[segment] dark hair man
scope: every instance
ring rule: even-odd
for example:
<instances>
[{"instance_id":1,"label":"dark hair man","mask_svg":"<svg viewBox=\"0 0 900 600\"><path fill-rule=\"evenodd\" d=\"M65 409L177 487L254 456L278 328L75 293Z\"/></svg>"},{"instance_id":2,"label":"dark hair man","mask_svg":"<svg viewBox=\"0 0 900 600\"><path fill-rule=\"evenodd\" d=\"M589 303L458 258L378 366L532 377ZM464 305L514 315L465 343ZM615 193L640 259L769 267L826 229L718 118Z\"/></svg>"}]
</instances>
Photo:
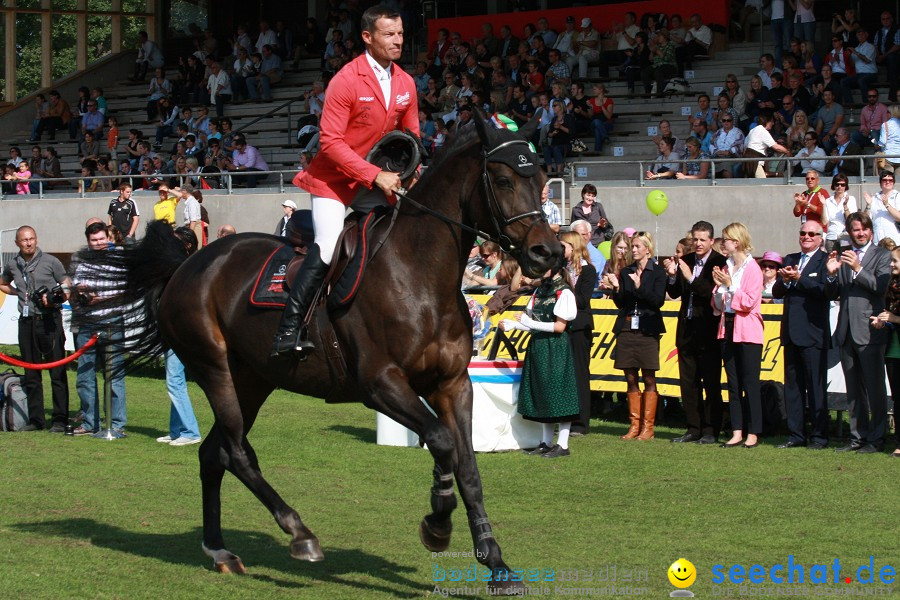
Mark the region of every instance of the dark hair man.
<instances>
[{"instance_id":1,"label":"dark hair man","mask_svg":"<svg viewBox=\"0 0 900 600\"><path fill-rule=\"evenodd\" d=\"M419 130L417 95L413 78L393 62L400 59L403 45L403 27L400 14L384 6L376 6L366 10L362 18L362 38L367 51L343 67L330 83L320 123L320 152L310 166L295 177L294 184L310 192L315 235L315 241L301 267L287 303L276 335L273 354L311 351L314 347L301 324L313 297L326 275L343 222L346 206L352 203L359 190L379 188L388 197L402 185L398 174L381 170L363 159L387 129L409 130L418 136Z\"/></svg>"},{"instance_id":2,"label":"dark hair man","mask_svg":"<svg viewBox=\"0 0 900 600\"><path fill-rule=\"evenodd\" d=\"M707 221L698 221L691 229L693 252L686 254L679 259L672 257L665 260L664 265L668 275L667 293L673 298L681 298L676 334L681 392L687 423L687 432L672 442L696 442L702 444L715 444L720 431L722 416L721 376L722 358L717 333L719 319L712 314L711 297L715 286L712 276L713 267L725 268L726 258L712 249L715 228Z\"/></svg>"},{"instance_id":3,"label":"dark hair man","mask_svg":"<svg viewBox=\"0 0 900 600\"><path fill-rule=\"evenodd\" d=\"M102 308L102 300L114 294L115 283L102 273L109 268L92 264L90 257L92 253L109 252L110 243L107 226L98 220L87 225L85 232L88 250L77 263L73 277L73 283L77 293L78 302L73 302L75 310L90 312L91 325L80 327L76 335L76 347L82 348L94 334L109 335L111 340L120 341L124 334L124 321L119 311ZM99 431L100 412L97 379L98 356L94 349L89 349L79 358L77 376L77 391L80 399L83 418L82 424L74 430L74 435L87 435ZM124 374L120 368L123 357L120 346L112 345L106 347L104 353L111 369L111 393L110 402L111 426L115 435L123 435L126 422L126 406Z\"/></svg>"},{"instance_id":4,"label":"dark hair man","mask_svg":"<svg viewBox=\"0 0 900 600\"><path fill-rule=\"evenodd\" d=\"M886 391L884 372L884 354L891 330L878 326L878 315L885 310L885 297L891 274L891 253L874 243L872 219L865 212L854 212L846 219L846 226L852 246L842 252L832 251L827 260L826 292L830 299L841 299L838 320L833 336L835 344L841 350L841 363L845 378L850 417L850 443L837 451L855 451L862 454L877 453L883 449L887 426Z\"/></svg>"}]
</instances>

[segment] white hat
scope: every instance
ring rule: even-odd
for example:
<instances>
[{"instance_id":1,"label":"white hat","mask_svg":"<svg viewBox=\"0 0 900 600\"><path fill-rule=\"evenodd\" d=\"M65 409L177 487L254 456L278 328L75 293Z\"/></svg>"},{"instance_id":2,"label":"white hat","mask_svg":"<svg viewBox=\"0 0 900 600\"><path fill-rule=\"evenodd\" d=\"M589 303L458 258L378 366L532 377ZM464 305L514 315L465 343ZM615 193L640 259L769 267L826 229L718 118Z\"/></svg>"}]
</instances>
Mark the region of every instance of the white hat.
<instances>
[{"instance_id":1,"label":"white hat","mask_svg":"<svg viewBox=\"0 0 900 600\"><path fill-rule=\"evenodd\" d=\"M289 199L286 199L282 204L283 207L289 207L293 209L297 211L298 207L295 202Z\"/></svg>"},{"instance_id":2,"label":"white hat","mask_svg":"<svg viewBox=\"0 0 900 600\"><path fill-rule=\"evenodd\" d=\"M588 27L590 26L592 22L590 18L586 17L582 19L581 23L581 27L583 28Z\"/></svg>"}]
</instances>

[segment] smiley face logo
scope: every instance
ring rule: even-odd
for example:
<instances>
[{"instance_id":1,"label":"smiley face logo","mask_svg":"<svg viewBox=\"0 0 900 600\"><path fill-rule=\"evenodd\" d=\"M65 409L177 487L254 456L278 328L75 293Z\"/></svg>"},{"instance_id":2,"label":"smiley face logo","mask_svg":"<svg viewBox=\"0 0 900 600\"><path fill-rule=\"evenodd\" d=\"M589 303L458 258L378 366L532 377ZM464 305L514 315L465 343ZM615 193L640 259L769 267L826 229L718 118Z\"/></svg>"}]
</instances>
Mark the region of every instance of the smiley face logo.
<instances>
[{"instance_id":1,"label":"smiley face logo","mask_svg":"<svg viewBox=\"0 0 900 600\"><path fill-rule=\"evenodd\" d=\"M667 574L672 585L678 588L686 588L691 586L695 581L697 573L693 564L685 558L680 558L669 567Z\"/></svg>"}]
</instances>

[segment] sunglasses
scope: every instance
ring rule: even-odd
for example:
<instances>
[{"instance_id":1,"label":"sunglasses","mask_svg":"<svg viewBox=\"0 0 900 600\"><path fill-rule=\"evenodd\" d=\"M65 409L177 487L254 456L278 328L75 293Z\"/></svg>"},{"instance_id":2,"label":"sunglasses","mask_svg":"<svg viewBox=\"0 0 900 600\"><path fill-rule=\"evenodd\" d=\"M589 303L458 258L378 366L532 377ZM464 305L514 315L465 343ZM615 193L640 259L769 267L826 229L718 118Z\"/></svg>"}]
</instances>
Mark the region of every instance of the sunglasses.
<instances>
[{"instance_id":1,"label":"sunglasses","mask_svg":"<svg viewBox=\"0 0 900 600\"><path fill-rule=\"evenodd\" d=\"M725 122L733 122L733 119L729 119L731 118L727 119L722 119L723 124Z\"/></svg>"},{"instance_id":2,"label":"sunglasses","mask_svg":"<svg viewBox=\"0 0 900 600\"><path fill-rule=\"evenodd\" d=\"M480 254L481 259L482 258L486 258L490 257L493 253L483 254L484 253Z\"/></svg>"},{"instance_id":3,"label":"sunglasses","mask_svg":"<svg viewBox=\"0 0 900 600\"><path fill-rule=\"evenodd\" d=\"M799 235L801 237L813 237L820 236L823 235L819 232L813 232L800 230Z\"/></svg>"},{"instance_id":4,"label":"sunglasses","mask_svg":"<svg viewBox=\"0 0 900 600\"><path fill-rule=\"evenodd\" d=\"M878 98L878 95L876 94L872 95L869 95L866 97L871 99L873 98L876 99Z\"/></svg>"},{"instance_id":5,"label":"sunglasses","mask_svg":"<svg viewBox=\"0 0 900 600\"><path fill-rule=\"evenodd\" d=\"M844 182L838 182L833 185L836 187L848 187L848 184Z\"/></svg>"},{"instance_id":6,"label":"sunglasses","mask_svg":"<svg viewBox=\"0 0 900 600\"><path fill-rule=\"evenodd\" d=\"M883 178L879 181L884 182L894 182L894 179L892 178Z\"/></svg>"},{"instance_id":7,"label":"sunglasses","mask_svg":"<svg viewBox=\"0 0 900 600\"><path fill-rule=\"evenodd\" d=\"M765 270L774 270L778 269L778 265L777 265L773 263L766 263L762 265L761 264L761 268Z\"/></svg>"}]
</instances>

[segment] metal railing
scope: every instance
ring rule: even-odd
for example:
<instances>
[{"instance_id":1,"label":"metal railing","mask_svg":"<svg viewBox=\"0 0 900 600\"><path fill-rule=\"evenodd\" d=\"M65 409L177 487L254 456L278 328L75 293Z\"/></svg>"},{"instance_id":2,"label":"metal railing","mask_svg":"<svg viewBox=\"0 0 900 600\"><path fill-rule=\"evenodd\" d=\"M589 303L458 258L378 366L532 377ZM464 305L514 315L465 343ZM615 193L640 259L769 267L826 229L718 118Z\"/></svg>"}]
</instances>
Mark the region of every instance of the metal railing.
<instances>
[{"instance_id":1,"label":"metal railing","mask_svg":"<svg viewBox=\"0 0 900 600\"><path fill-rule=\"evenodd\" d=\"M688 183L705 183L714 187L722 179L728 179L729 181L755 183L758 179L739 177L727 178L717 177L717 172L726 169L717 167L732 165L736 163L785 162L786 166L782 182L792 186L794 177L792 173L795 166L803 162L831 161L837 158L841 160L859 160L859 183L867 183L866 162L873 164L875 160L885 159L894 164L900 164L900 155L871 154L873 155L846 155L838 157L833 156L796 158L792 156L781 156L745 158L741 157L729 158L714 157L702 160L676 161L680 164L687 162L710 163L710 172L707 179L680 180L675 178L667 178L648 180L644 176L649 166L674 162L666 160L623 160L577 159L569 162L571 169L569 183L571 187L576 187L577 170L578 166L593 166L614 165L618 167L625 165L638 166L638 171L635 180L639 186L644 187L649 182L655 184L660 181ZM778 178L770 177L765 180L775 183ZM596 179L581 177L590 180Z\"/></svg>"},{"instance_id":2,"label":"metal railing","mask_svg":"<svg viewBox=\"0 0 900 600\"><path fill-rule=\"evenodd\" d=\"M176 186L190 184L201 190L200 180L220 180L224 184L204 191L226 191L228 195L234 194L235 181L240 182L254 176L258 179L264 179L271 175L278 175L277 189L279 193L285 193L285 175L291 181L298 171L294 170L238 171L226 171L206 173L197 172L185 173L122 174L86 177L82 176L51 178L32 178L27 181L38 185L38 193L26 195L12 193L0 195L0 199L8 199L35 196L43 198L48 191L45 187L52 189L51 183L70 185L74 182L82 183L79 190L58 190L59 193L76 194L83 199L87 193L108 193L116 190L99 190L92 192L87 192L86 188L89 183L95 180L103 181L107 180L130 184L134 190L156 191L153 187L144 188L141 184L143 180L152 179L160 180L169 185L174 178ZM262 189L273 189L270 185ZM9 182L13 185L17 182Z\"/></svg>"},{"instance_id":3,"label":"metal railing","mask_svg":"<svg viewBox=\"0 0 900 600\"><path fill-rule=\"evenodd\" d=\"M752 162L785 162L787 167L782 178L766 178L767 182L774 184L778 182L792 186L796 177L792 173L794 165L804 162L828 161L836 157L828 156L824 158L816 157L799 159L785 156L769 157L739 158L715 158L693 161L710 164L710 173L707 179L678 180L673 178L648 180L644 176L647 166L671 162L652 160L616 161L596 159L573 161L568 181L564 178L555 177L548 180L549 184L561 183L560 209L565 213L568 193L566 183L571 187L576 187L576 165L633 165L638 167L636 181L639 186L654 185L664 181L668 185L699 183L715 187L722 178L717 178L718 166ZM86 184L93 180L109 180L130 181L135 190L143 189L138 183L145 179L176 180L176 184L190 183L200 189L199 179L218 180L223 184L208 191L224 191L230 195L234 193L235 183L252 176L262 179L272 175L277 176L277 189L280 194L286 191L285 180L292 181L298 170L245 171L223 171L216 173L203 173L197 172L184 174L172 173L144 175L140 174L124 174L86 177L32 178L27 181L38 184L38 197L43 198L46 193L45 185L51 183L70 185L74 182L81 182L81 189L76 193L81 197L86 197ZM878 155L843 155L840 160L858 160L860 167L859 184L864 184L877 176L866 176L866 162L881 159L900 165L900 155ZM727 179L738 184L742 182L749 185L758 183L760 179L735 177ZM0 199L17 198L19 194L2 194ZM598 179L577 178L583 180L594 181ZM70 189L59 193L71 193ZM855 184L857 175L852 177ZM263 189L272 189L272 185Z\"/></svg>"},{"instance_id":4,"label":"metal railing","mask_svg":"<svg viewBox=\"0 0 900 600\"><path fill-rule=\"evenodd\" d=\"M256 117L247 123L243 124L231 133L236 134L241 133L249 127L264 119L271 117L286 107L287 109L287 145L294 146L292 118L292 113L291 108L294 103L305 101L305 97L301 95L283 102L262 115ZM304 111L296 113L298 116L305 114L309 114Z\"/></svg>"}]
</instances>

